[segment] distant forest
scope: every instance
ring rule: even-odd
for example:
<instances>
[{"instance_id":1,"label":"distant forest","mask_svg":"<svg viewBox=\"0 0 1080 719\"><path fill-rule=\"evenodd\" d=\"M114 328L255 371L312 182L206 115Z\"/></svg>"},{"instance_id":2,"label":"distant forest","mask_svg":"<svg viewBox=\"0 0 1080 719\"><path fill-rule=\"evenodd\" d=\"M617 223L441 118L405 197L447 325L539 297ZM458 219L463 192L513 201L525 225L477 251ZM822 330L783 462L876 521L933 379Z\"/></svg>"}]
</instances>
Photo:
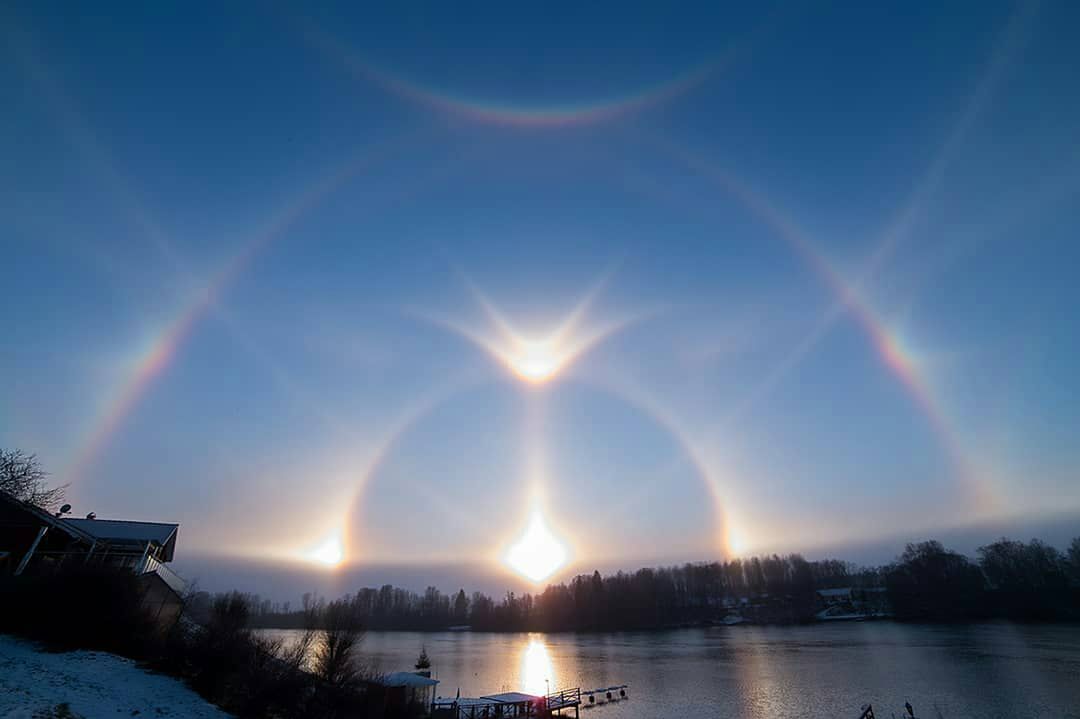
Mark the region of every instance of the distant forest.
<instances>
[{"instance_id":1,"label":"distant forest","mask_svg":"<svg viewBox=\"0 0 1080 719\"><path fill-rule=\"evenodd\" d=\"M1037 539L1027 543L1003 539L979 548L977 562L931 541L909 544L895 562L878 568L859 568L838 560L808 561L797 554L639 570L632 573L579 575L568 583L552 584L538 594L508 594L497 600L478 592L468 596L463 589L448 595L431 586L422 594L389 585L363 589L328 603L336 608L348 610L368 630L436 630L462 626L477 631L571 631L649 629L727 622L798 623L820 620L832 596L850 597L845 616L889 617L915 621L969 621L1003 618L1025 621L1080 620L1080 536L1063 552ZM308 594L300 606L274 604L255 595L245 595L254 627L304 628L328 606L327 600ZM200 592L189 598L189 613L195 617L208 609L215 597Z\"/></svg>"}]
</instances>

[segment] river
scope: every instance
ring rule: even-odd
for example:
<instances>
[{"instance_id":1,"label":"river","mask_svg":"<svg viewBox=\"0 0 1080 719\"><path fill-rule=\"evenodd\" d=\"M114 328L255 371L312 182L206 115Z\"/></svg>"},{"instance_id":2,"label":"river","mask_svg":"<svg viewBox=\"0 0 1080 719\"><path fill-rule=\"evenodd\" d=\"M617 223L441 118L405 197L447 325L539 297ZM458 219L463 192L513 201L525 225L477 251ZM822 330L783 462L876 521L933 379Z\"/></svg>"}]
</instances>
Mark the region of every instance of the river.
<instances>
[{"instance_id":1,"label":"river","mask_svg":"<svg viewBox=\"0 0 1080 719\"><path fill-rule=\"evenodd\" d=\"M533 634L368 632L362 644L363 659L372 669L387 672L410 669L422 646L426 647L441 696L475 696L511 690L539 693L578 686L584 689L628 683L630 699L582 712L588 719L649 719L701 717L832 717L857 719L863 704L872 703L878 718L901 717L905 700L913 703L917 716L965 719L1060 717L1080 717L1080 626L995 624L952 626L867 622L785 627L742 626L641 633L581 634ZM292 636L291 630L264 630L268 634Z\"/></svg>"}]
</instances>

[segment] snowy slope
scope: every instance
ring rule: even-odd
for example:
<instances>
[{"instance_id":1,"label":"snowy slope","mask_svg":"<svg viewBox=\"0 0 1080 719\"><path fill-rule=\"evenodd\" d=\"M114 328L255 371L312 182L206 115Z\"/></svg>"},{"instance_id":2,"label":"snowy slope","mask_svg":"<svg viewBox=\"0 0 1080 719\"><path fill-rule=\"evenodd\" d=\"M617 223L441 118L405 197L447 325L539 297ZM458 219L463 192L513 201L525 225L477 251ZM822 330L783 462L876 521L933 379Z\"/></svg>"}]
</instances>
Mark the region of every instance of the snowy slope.
<instances>
[{"instance_id":1,"label":"snowy slope","mask_svg":"<svg viewBox=\"0 0 1080 719\"><path fill-rule=\"evenodd\" d=\"M196 719L226 719L230 716L206 702L177 679L146 672L130 660L105 653L86 651L59 653L44 652L31 643L0 635L0 719L29 719L40 716L69 716L97 719L124 717L182 717ZM67 703L70 714L47 712Z\"/></svg>"}]
</instances>

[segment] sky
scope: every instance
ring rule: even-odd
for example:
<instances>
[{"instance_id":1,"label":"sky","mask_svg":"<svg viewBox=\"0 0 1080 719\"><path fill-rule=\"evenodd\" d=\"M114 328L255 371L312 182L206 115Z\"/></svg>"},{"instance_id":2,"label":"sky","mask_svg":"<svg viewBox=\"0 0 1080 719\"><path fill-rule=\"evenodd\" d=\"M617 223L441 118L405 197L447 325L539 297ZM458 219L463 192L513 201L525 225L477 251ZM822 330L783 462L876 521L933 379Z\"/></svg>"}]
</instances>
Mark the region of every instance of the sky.
<instances>
[{"instance_id":1,"label":"sky","mask_svg":"<svg viewBox=\"0 0 1080 719\"><path fill-rule=\"evenodd\" d=\"M7 3L0 13L0 239L7 259L0 319L8 330L0 352L0 446L35 452L56 483L66 483L75 514L180 522L182 554L336 572L343 566L436 566L470 562L511 576L514 547L540 535L539 554L563 569L879 545L895 537L1067 521L1080 515L1079 290L1080 101L1074 3L989 2L950 4L802 2L741 8L700 5L410 3L405 6L163 3L73 7L62 3Z\"/></svg>"}]
</instances>

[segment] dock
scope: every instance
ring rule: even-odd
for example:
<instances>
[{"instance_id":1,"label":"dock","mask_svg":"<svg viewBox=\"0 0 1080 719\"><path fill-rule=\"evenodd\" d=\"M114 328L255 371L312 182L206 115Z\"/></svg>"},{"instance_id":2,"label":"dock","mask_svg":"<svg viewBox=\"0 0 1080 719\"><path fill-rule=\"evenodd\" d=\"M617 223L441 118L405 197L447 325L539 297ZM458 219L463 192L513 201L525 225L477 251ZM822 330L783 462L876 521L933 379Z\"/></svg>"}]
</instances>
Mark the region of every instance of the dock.
<instances>
[{"instance_id":1,"label":"dock","mask_svg":"<svg viewBox=\"0 0 1080 719\"><path fill-rule=\"evenodd\" d=\"M546 695L533 695L520 692L511 692L475 697L436 698L432 705L432 719L460 719L533 718L567 717L572 716L578 719L581 706L595 706L628 698L628 685L617 686L583 691L578 687L553 692Z\"/></svg>"},{"instance_id":2,"label":"dock","mask_svg":"<svg viewBox=\"0 0 1080 719\"><path fill-rule=\"evenodd\" d=\"M629 686L625 684L580 691L581 692L584 707L595 706L624 700L628 698Z\"/></svg>"}]
</instances>

